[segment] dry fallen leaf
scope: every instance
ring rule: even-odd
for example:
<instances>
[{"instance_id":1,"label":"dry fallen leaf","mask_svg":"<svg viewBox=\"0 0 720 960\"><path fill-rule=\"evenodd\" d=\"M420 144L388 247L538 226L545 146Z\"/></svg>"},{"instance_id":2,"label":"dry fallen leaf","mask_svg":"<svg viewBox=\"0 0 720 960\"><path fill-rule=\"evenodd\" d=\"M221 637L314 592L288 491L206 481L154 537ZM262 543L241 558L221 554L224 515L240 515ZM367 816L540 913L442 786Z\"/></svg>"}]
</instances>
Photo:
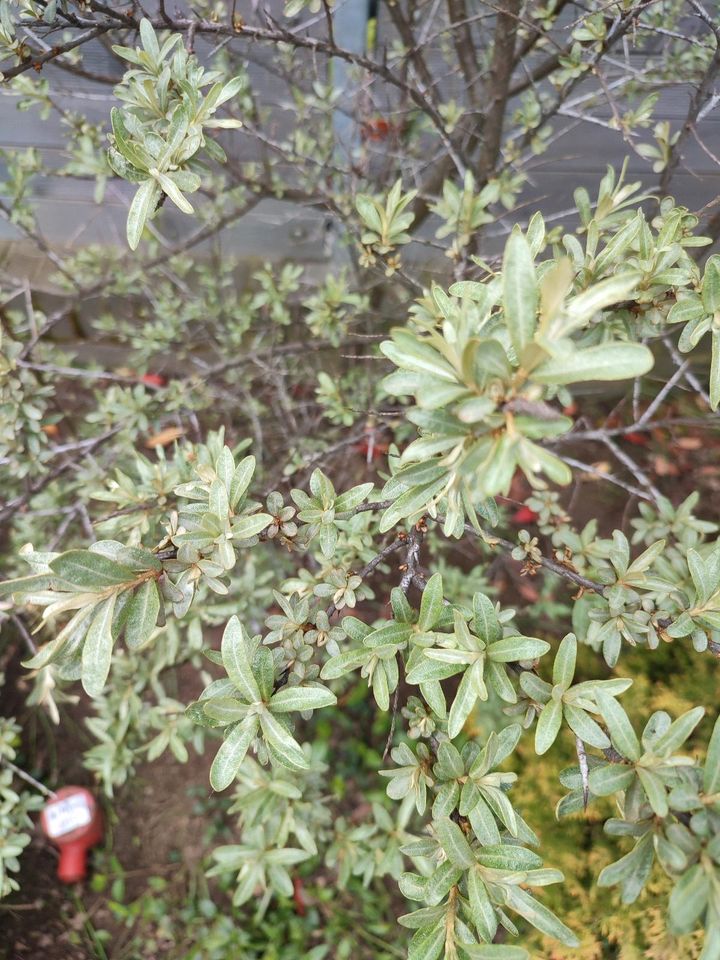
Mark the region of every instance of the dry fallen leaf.
<instances>
[{"instance_id":1,"label":"dry fallen leaf","mask_svg":"<svg viewBox=\"0 0 720 960\"><path fill-rule=\"evenodd\" d=\"M678 465L673 463L663 456L656 456L653 461L653 467L657 476L678 476L680 472Z\"/></svg>"},{"instance_id":2,"label":"dry fallen leaf","mask_svg":"<svg viewBox=\"0 0 720 960\"><path fill-rule=\"evenodd\" d=\"M703 446L703 442L702 438L695 436L680 437L675 441L675 445L680 448L686 450L695 450L699 449Z\"/></svg>"},{"instance_id":3,"label":"dry fallen leaf","mask_svg":"<svg viewBox=\"0 0 720 960\"><path fill-rule=\"evenodd\" d=\"M145 442L145 447L149 449L153 449L159 446L166 446L178 439L184 434L184 429L180 427L175 426L173 427L168 427L149 437Z\"/></svg>"}]
</instances>

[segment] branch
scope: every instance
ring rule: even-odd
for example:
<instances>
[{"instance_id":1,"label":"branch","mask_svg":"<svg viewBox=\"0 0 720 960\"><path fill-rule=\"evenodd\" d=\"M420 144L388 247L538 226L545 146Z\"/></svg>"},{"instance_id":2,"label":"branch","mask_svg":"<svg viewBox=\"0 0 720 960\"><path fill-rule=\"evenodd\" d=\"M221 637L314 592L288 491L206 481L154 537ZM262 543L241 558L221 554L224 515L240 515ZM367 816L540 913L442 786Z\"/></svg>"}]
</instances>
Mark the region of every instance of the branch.
<instances>
[{"instance_id":1,"label":"branch","mask_svg":"<svg viewBox=\"0 0 720 960\"><path fill-rule=\"evenodd\" d=\"M54 469L31 484L24 494L18 496L0 506L0 522L5 522L27 503L33 496L41 491L61 475L76 466L76 460L67 460ZM75 449L82 451L82 459L95 451L123 428L122 424L89 441L84 441L76 445Z\"/></svg>"},{"instance_id":2,"label":"branch","mask_svg":"<svg viewBox=\"0 0 720 960\"><path fill-rule=\"evenodd\" d=\"M447 8L452 27L452 38L454 46L465 82L470 103L474 106L479 103L481 95L481 88L478 75L478 58L470 24L468 18L465 0L447 0Z\"/></svg>"},{"instance_id":3,"label":"branch","mask_svg":"<svg viewBox=\"0 0 720 960\"><path fill-rule=\"evenodd\" d=\"M477 179L480 187L486 183L494 169L499 156L510 82L515 65L514 52L519 13L521 8L521 0L506 0L497 14L490 78L487 93L489 104L483 127L483 138L480 156L477 168Z\"/></svg>"},{"instance_id":4,"label":"branch","mask_svg":"<svg viewBox=\"0 0 720 960\"><path fill-rule=\"evenodd\" d=\"M677 140L671 149L669 158L661 177L658 190L661 196L667 196L671 181L681 159L681 149L687 137L694 129L702 108L713 92L716 79L720 73L720 31L715 30L716 44L715 51L708 65L704 75L691 100L686 117Z\"/></svg>"},{"instance_id":5,"label":"branch","mask_svg":"<svg viewBox=\"0 0 720 960\"><path fill-rule=\"evenodd\" d=\"M114 23L106 23L93 28L61 45L57 45L42 54L29 57L14 67L1 73L3 83L7 83L11 79L31 69L39 71L45 63L49 62L103 34L116 27Z\"/></svg>"}]
</instances>

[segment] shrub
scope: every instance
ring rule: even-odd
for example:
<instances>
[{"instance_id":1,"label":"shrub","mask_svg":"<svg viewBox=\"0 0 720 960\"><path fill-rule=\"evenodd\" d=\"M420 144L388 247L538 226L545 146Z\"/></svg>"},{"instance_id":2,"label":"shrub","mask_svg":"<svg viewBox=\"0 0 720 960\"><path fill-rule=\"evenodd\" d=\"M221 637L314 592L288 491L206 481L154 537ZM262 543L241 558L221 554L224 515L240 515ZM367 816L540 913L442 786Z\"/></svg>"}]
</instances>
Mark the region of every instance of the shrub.
<instances>
[{"instance_id":1,"label":"shrub","mask_svg":"<svg viewBox=\"0 0 720 960\"><path fill-rule=\"evenodd\" d=\"M150 19L90 2L0 4L5 73L26 107L56 115L72 139L60 175L93 179L99 203L112 177L130 183L126 251L110 246L54 251L44 240L28 187L44 169L36 151L7 153L6 216L53 264L52 295L20 285L5 297L1 362L6 556L0 617L27 651L32 705L56 718L81 687L93 703L86 765L111 797L133 778L140 760L211 752L211 789L233 789L234 841L214 847L209 871L237 908L256 900L256 923L295 895L298 877L325 870L339 890L393 880L411 960L528 957L526 947L600 958L603 946L657 950L704 929L702 960L720 957L720 730L705 665L720 655L720 543L693 479L683 498L663 485L641 445L664 429L691 440L708 435L720 397L720 256L701 257L718 231L666 195L688 136L709 109L718 65L718 31L700 3L592 4L570 19L563 3L533 9L513 0L492 7L495 35L482 45L464 3L448 3L448 36L429 39L428 9L388 5L398 48L358 53L335 40L340 19L329 4L287 3L284 19L249 23L224 4L199 4L192 17L160 11ZM485 230L518 209L533 158L548 149L553 119L578 114L572 91L593 75L601 79L581 100L586 117L634 137L648 130L656 103L651 89L673 73L698 87L678 132L660 121L637 151L660 175L658 197L609 169L593 202L582 187L561 227L539 212L510 229L500 253ZM245 285L228 253L190 254L270 196L329 210L347 254L336 271L258 263ZM54 82L30 74L47 64L97 80L77 51L102 35L121 64L104 152L105 125L65 108ZM344 110L330 67L340 61L368 81L372 97L394 96L392 122L360 105L361 136L349 143L338 126ZM15 870L33 800L12 792L14 724L7 739L0 870ZM295 114L287 131L256 94L247 64L257 44L273 51L265 66L287 82ZM345 710L361 702L386 718L384 753L376 731L346 731L354 752L345 785L335 773ZM611 93L603 71L623 42L647 54L660 37L665 57L615 77ZM584 508L563 493L586 476L623 490L623 506L605 516L599 493ZM654 661L687 673L682 692L657 703L648 688ZM547 844L584 894L586 910L544 888L564 880L540 855ZM463 80L461 101L429 82L428 56L448 59ZM569 846L581 820L602 823L610 841L590 829L591 885ZM647 888L648 903L666 902L667 927L632 918L623 908ZM171 241L161 232L167 201L202 222ZM64 348L52 335L72 318L89 342ZM124 353L112 370L93 357L112 340ZM188 703L176 681L181 667L191 673L198 695ZM260 150L256 161L237 161L240 136ZM214 933L235 950L233 928L218 920ZM551 813L563 845L547 843ZM614 464L591 461L597 444ZM503 585L499 572L527 575ZM565 794L551 803L557 776ZM598 116L609 100L613 123Z\"/></svg>"}]
</instances>

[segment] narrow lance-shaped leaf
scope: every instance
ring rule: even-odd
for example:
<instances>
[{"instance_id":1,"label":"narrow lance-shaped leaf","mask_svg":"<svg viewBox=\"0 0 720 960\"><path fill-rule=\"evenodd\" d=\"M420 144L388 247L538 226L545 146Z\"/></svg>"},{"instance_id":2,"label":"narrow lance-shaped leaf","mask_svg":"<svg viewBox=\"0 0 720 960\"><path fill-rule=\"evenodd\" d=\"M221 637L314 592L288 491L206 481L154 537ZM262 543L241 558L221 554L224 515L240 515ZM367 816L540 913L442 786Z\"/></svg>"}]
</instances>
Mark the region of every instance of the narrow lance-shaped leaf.
<instances>
[{"instance_id":1,"label":"narrow lance-shaped leaf","mask_svg":"<svg viewBox=\"0 0 720 960\"><path fill-rule=\"evenodd\" d=\"M448 857L452 863L461 868L467 869L475 864L475 858L469 843L460 826L448 817L444 817L435 821L434 825L440 842Z\"/></svg>"},{"instance_id":2,"label":"narrow lance-shaped leaf","mask_svg":"<svg viewBox=\"0 0 720 960\"><path fill-rule=\"evenodd\" d=\"M459 685L450 709L448 721L448 736L453 739L460 733L478 698L478 692L475 678L471 672L474 666L466 671Z\"/></svg>"},{"instance_id":3,"label":"narrow lance-shaped leaf","mask_svg":"<svg viewBox=\"0 0 720 960\"><path fill-rule=\"evenodd\" d=\"M574 634L570 633L564 637L557 652L553 666L553 683L558 684L567 689L570 685L574 677L577 653L577 642Z\"/></svg>"},{"instance_id":4,"label":"narrow lance-shaped leaf","mask_svg":"<svg viewBox=\"0 0 720 960\"><path fill-rule=\"evenodd\" d=\"M641 755L641 749L638 739L624 710L615 699L600 689L596 689L595 696L598 707L609 730L613 745L626 758L635 762L639 760Z\"/></svg>"},{"instance_id":5,"label":"narrow lance-shaped leaf","mask_svg":"<svg viewBox=\"0 0 720 960\"><path fill-rule=\"evenodd\" d=\"M337 701L336 697L329 689L320 686L314 687L288 686L278 691L269 702L270 709L276 713L311 710L334 705Z\"/></svg>"},{"instance_id":6,"label":"narrow lance-shaped leaf","mask_svg":"<svg viewBox=\"0 0 720 960\"><path fill-rule=\"evenodd\" d=\"M715 411L720 403L720 330L713 328L711 342L711 359L710 382L710 405L712 410Z\"/></svg>"},{"instance_id":7,"label":"narrow lance-shaped leaf","mask_svg":"<svg viewBox=\"0 0 720 960\"><path fill-rule=\"evenodd\" d=\"M246 650L243 629L236 615L229 620L224 632L221 645L222 660L229 677L243 696L251 703L258 702L262 699L256 679L253 674Z\"/></svg>"},{"instance_id":8,"label":"narrow lance-shaped leaf","mask_svg":"<svg viewBox=\"0 0 720 960\"><path fill-rule=\"evenodd\" d=\"M557 737L562 723L563 709L561 700L551 699L543 708L539 716L536 728L535 741L535 750L538 755L543 755L552 745Z\"/></svg>"},{"instance_id":9,"label":"narrow lance-shaped leaf","mask_svg":"<svg viewBox=\"0 0 720 960\"><path fill-rule=\"evenodd\" d=\"M93 551L76 549L59 555L50 564L51 569L56 576L69 583L93 592L99 592L108 587L131 582L137 578L137 573L130 568L112 560L102 554Z\"/></svg>"},{"instance_id":10,"label":"narrow lance-shaped leaf","mask_svg":"<svg viewBox=\"0 0 720 960\"><path fill-rule=\"evenodd\" d=\"M283 725L268 712L264 711L260 716L260 723L264 737L273 757L282 765L292 770L303 770L308 768L309 764L300 746Z\"/></svg>"},{"instance_id":11,"label":"narrow lance-shaped leaf","mask_svg":"<svg viewBox=\"0 0 720 960\"><path fill-rule=\"evenodd\" d=\"M492 943L497 931L498 921L496 913L480 875L479 868L469 870L467 878L468 894L473 921L481 935L488 943Z\"/></svg>"},{"instance_id":12,"label":"narrow lance-shaped leaf","mask_svg":"<svg viewBox=\"0 0 720 960\"><path fill-rule=\"evenodd\" d=\"M125 623L125 642L129 649L139 648L149 639L157 622L160 606L160 598L156 581L152 579L147 581L138 588L129 602Z\"/></svg>"},{"instance_id":13,"label":"narrow lance-shaped leaf","mask_svg":"<svg viewBox=\"0 0 720 960\"><path fill-rule=\"evenodd\" d=\"M160 188L154 179L148 179L140 185L132 201L128 215L127 224L127 240L131 249L135 250L139 244L145 226L148 219L154 211L161 192Z\"/></svg>"},{"instance_id":14,"label":"narrow lance-shaped leaf","mask_svg":"<svg viewBox=\"0 0 720 960\"><path fill-rule=\"evenodd\" d=\"M222 791L233 781L257 732L257 717L252 717L240 723L229 732L214 759L210 772L210 782L213 789L217 791Z\"/></svg>"},{"instance_id":15,"label":"narrow lance-shaped leaf","mask_svg":"<svg viewBox=\"0 0 720 960\"><path fill-rule=\"evenodd\" d=\"M527 240L519 229L515 228L506 244L503 263L503 307L505 320L513 345L518 356L532 338L535 330L538 299L538 291L537 280L531 252Z\"/></svg>"},{"instance_id":16,"label":"narrow lance-shaped leaf","mask_svg":"<svg viewBox=\"0 0 720 960\"><path fill-rule=\"evenodd\" d=\"M653 745L653 753L659 756L668 756L679 749L686 741L703 718L705 711L703 707L695 707L682 715L670 725L663 735L656 740Z\"/></svg>"},{"instance_id":17,"label":"narrow lance-shaped leaf","mask_svg":"<svg viewBox=\"0 0 720 960\"><path fill-rule=\"evenodd\" d=\"M246 456L240 463L235 470L230 483L229 491L230 506L234 509L248 488L255 469L256 461L254 456Z\"/></svg>"},{"instance_id":18,"label":"narrow lance-shaped leaf","mask_svg":"<svg viewBox=\"0 0 720 960\"><path fill-rule=\"evenodd\" d=\"M231 529L235 539L240 540L250 539L260 533L271 523L273 518L269 514L263 513L259 513L246 516L242 516L233 521Z\"/></svg>"},{"instance_id":19,"label":"narrow lance-shaped leaf","mask_svg":"<svg viewBox=\"0 0 720 960\"><path fill-rule=\"evenodd\" d=\"M547 908L518 886L508 887L508 905L530 923L543 933L558 940L569 947L576 947L580 945L578 937Z\"/></svg>"},{"instance_id":20,"label":"narrow lance-shaped leaf","mask_svg":"<svg viewBox=\"0 0 720 960\"><path fill-rule=\"evenodd\" d=\"M612 381L630 379L641 376L648 372L653 366L653 356L649 349L641 344L618 342L612 342L551 357L533 370L531 376L532 380L543 384L562 385L594 380L603 381Z\"/></svg>"},{"instance_id":21,"label":"narrow lance-shaped leaf","mask_svg":"<svg viewBox=\"0 0 720 960\"><path fill-rule=\"evenodd\" d=\"M423 631L432 630L438 622L442 614L443 600L443 588L442 577L440 573L436 573L428 580L422 595L418 624L419 629Z\"/></svg>"},{"instance_id":22,"label":"narrow lance-shaped leaf","mask_svg":"<svg viewBox=\"0 0 720 960\"><path fill-rule=\"evenodd\" d=\"M112 655L113 641L111 629L117 596L114 594L101 604L88 630L82 652L82 683L85 690L91 697L99 696L105 685L109 673Z\"/></svg>"},{"instance_id":23,"label":"narrow lance-shaped leaf","mask_svg":"<svg viewBox=\"0 0 720 960\"><path fill-rule=\"evenodd\" d=\"M704 767L703 782L703 788L705 793L709 795L720 793L720 715L715 723L709 743Z\"/></svg>"},{"instance_id":24,"label":"narrow lance-shaped leaf","mask_svg":"<svg viewBox=\"0 0 720 960\"><path fill-rule=\"evenodd\" d=\"M540 639L520 636L510 636L492 644L488 649L488 655L491 660L497 663L517 662L523 660L533 660L540 657L550 650L550 644Z\"/></svg>"}]
</instances>

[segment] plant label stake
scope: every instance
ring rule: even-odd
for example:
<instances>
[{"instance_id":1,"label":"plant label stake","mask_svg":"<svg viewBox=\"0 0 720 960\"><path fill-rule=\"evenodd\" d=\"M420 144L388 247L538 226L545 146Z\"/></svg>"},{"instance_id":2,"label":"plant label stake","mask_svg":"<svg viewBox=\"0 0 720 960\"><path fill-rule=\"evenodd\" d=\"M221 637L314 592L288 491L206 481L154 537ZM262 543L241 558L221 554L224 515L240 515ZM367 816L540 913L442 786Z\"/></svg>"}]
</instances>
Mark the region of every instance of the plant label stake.
<instances>
[{"instance_id":1,"label":"plant label stake","mask_svg":"<svg viewBox=\"0 0 720 960\"><path fill-rule=\"evenodd\" d=\"M59 879L65 883L75 883L85 878L87 871L87 850L101 842L103 835L102 815L94 797L89 790L78 786L69 786L60 789L43 810L41 816L41 826L45 834L61 850L57 873Z\"/></svg>"}]
</instances>

